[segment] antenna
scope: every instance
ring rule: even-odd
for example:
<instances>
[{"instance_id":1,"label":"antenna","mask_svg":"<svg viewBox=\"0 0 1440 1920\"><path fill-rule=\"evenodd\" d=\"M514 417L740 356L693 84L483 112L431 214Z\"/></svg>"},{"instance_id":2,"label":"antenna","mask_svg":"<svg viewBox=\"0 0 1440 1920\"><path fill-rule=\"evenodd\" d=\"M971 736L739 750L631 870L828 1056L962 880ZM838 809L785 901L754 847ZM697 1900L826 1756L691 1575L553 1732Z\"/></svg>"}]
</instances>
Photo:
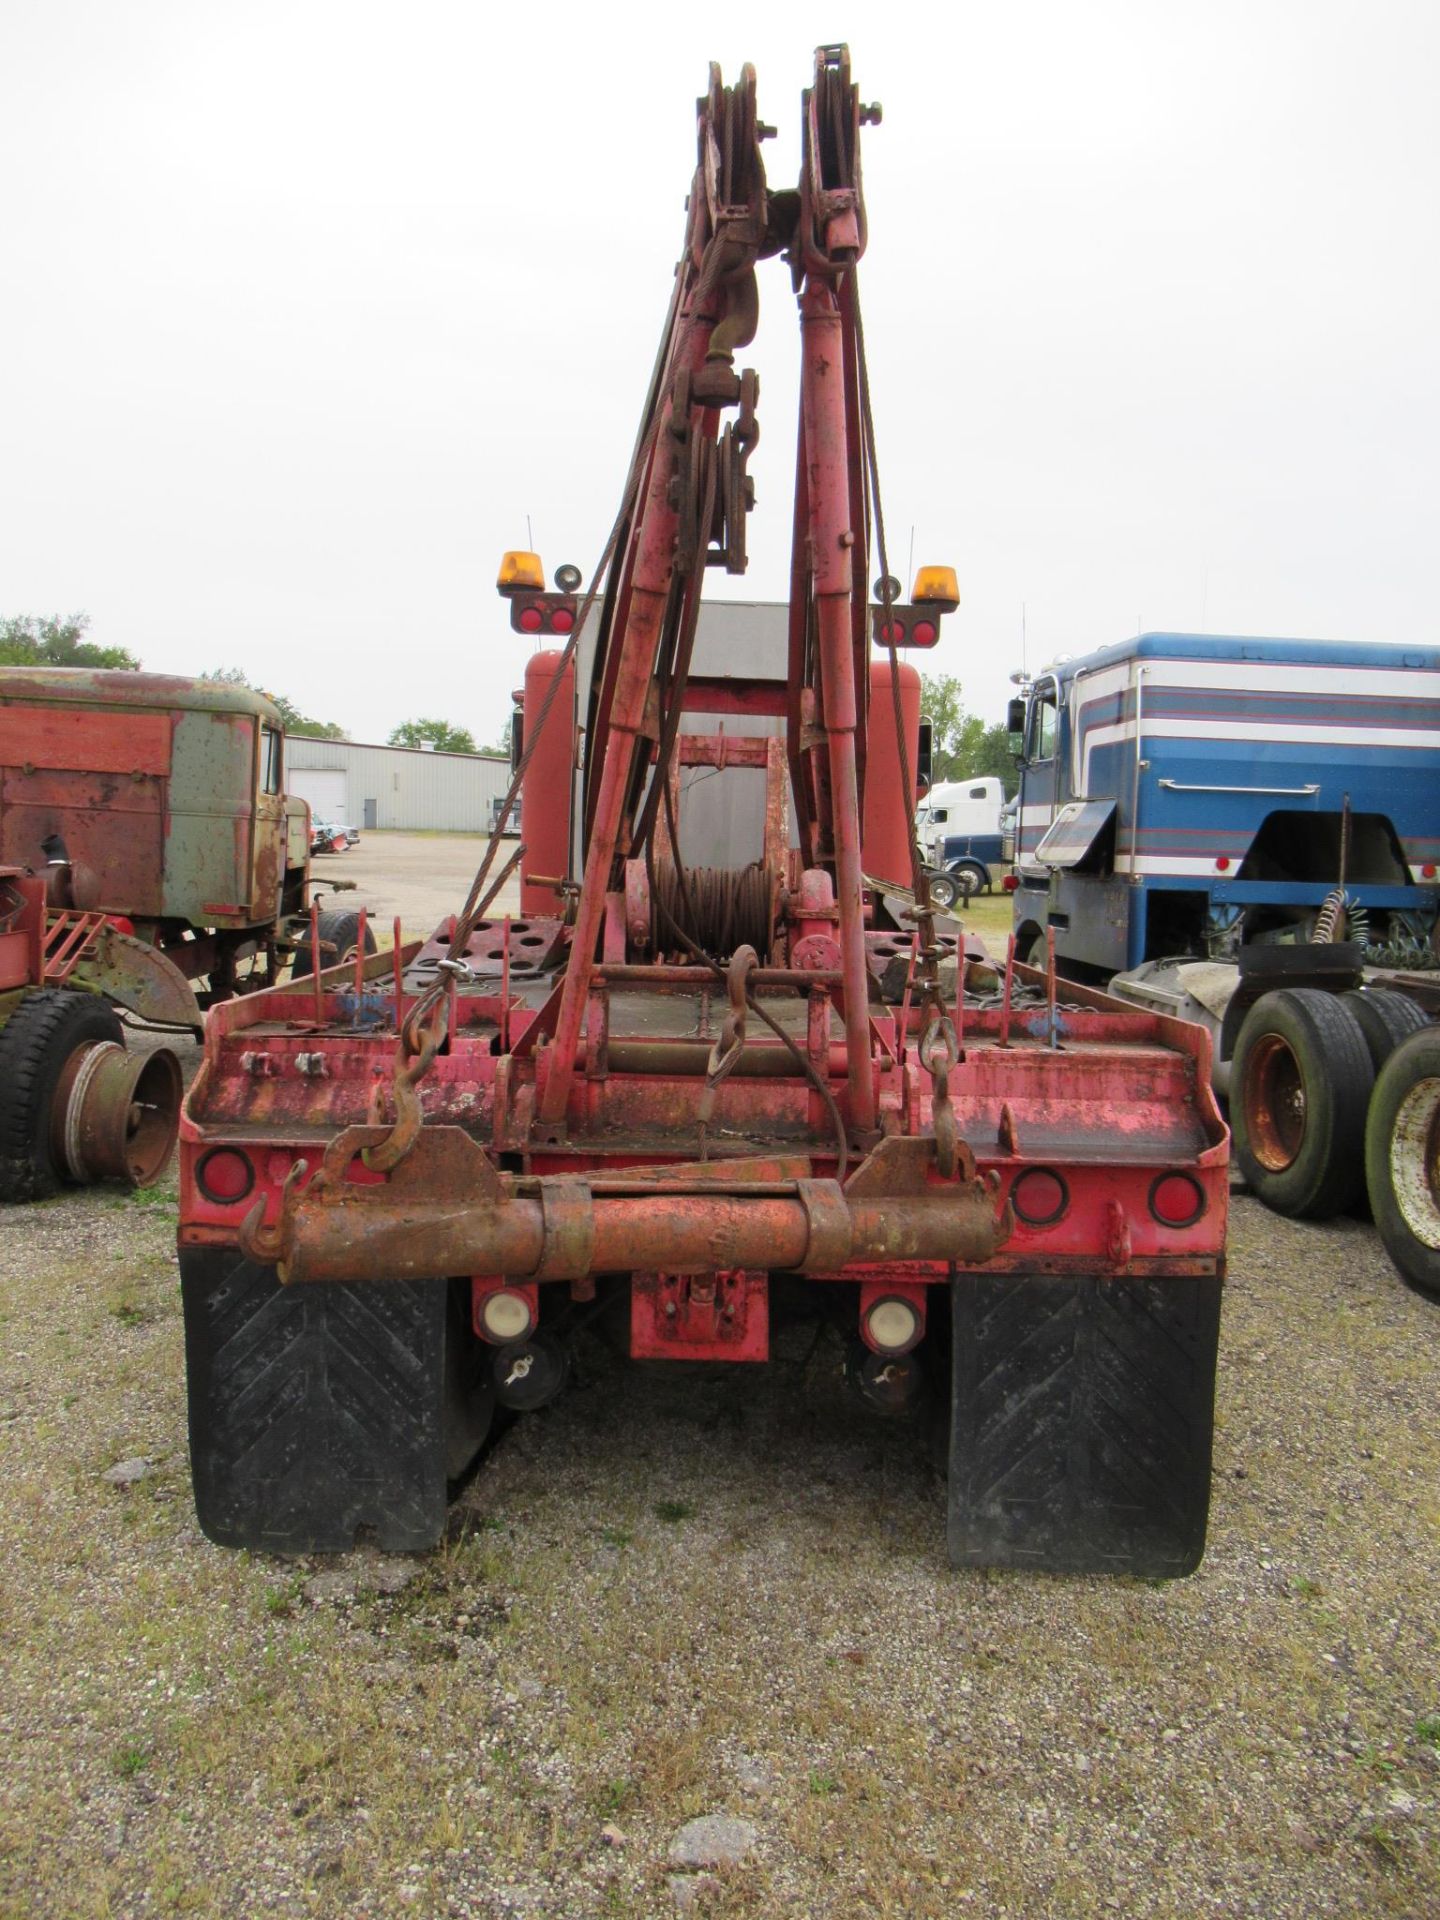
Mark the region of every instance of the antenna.
<instances>
[{"instance_id":1,"label":"antenna","mask_svg":"<svg viewBox=\"0 0 1440 1920\"><path fill-rule=\"evenodd\" d=\"M1022 644L1022 673L1027 673L1028 669L1027 648L1027 604L1022 600L1022 634L1021 638Z\"/></svg>"},{"instance_id":2,"label":"antenna","mask_svg":"<svg viewBox=\"0 0 1440 1920\"><path fill-rule=\"evenodd\" d=\"M533 534L531 526L531 517L527 512L526 516L527 530L527 550L533 553L534 549Z\"/></svg>"},{"instance_id":3,"label":"antenna","mask_svg":"<svg viewBox=\"0 0 1440 1920\"><path fill-rule=\"evenodd\" d=\"M910 531L908 563L907 564L907 577L913 584L914 578L914 557L915 527L912 523Z\"/></svg>"}]
</instances>

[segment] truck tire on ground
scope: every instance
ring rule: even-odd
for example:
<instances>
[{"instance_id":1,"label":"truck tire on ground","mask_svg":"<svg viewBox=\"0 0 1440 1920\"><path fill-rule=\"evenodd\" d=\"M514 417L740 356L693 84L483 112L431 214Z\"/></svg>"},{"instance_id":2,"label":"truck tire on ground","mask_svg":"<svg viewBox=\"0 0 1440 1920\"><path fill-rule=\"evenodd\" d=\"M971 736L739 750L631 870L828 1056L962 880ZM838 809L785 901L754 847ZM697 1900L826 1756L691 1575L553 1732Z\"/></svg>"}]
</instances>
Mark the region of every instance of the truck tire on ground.
<instances>
[{"instance_id":1,"label":"truck tire on ground","mask_svg":"<svg viewBox=\"0 0 1440 1920\"><path fill-rule=\"evenodd\" d=\"M62 1163L56 1158L51 1135L54 1096L65 1066L77 1049L105 1041L124 1045L124 1032L117 1014L107 1002L88 992L57 988L38 990L25 996L0 1032L0 1202L28 1202L55 1195L67 1181Z\"/></svg>"},{"instance_id":2,"label":"truck tire on ground","mask_svg":"<svg viewBox=\"0 0 1440 1920\"><path fill-rule=\"evenodd\" d=\"M1365 1142L1365 1169L1373 1219L1388 1254L1408 1285L1440 1300L1440 1181L1437 1177L1437 1147L1440 1143L1440 1027L1428 1025L1397 1046L1377 1079L1368 1114Z\"/></svg>"},{"instance_id":3,"label":"truck tire on ground","mask_svg":"<svg viewBox=\"0 0 1440 1920\"><path fill-rule=\"evenodd\" d=\"M387 1551L423 1550L437 1543L445 1528L448 1480L462 1472L486 1436L492 1401L478 1379L479 1345L448 1281L281 1286L274 1268L249 1261L235 1248L188 1248L180 1252L186 1348L191 1460L197 1513L204 1532L218 1544L286 1554L348 1550L362 1532Z\"/></svg>"},{"instance_id":4,"label":"truck tire on ground","mask_svg":"<svg viewBox=\"0 0 1440 1920\"><path fill-rule=\"evenodd\" d=\"M951 1281L952 1363L948 1501L948 1555L955 1566L1011 1566L1057 1573L1123 1573L1154 1578L1180 1578L1195 1570L1203 1554L1208 1518L1221 1277L1149 1280L1101 1276L967 1275Z\"/></svg>"},{"instance_id":5,"label":"truck tire on ground","mask_svg":"<svg viewBox=\"0 0 1440 1920\"><path fill-rule=\"evenodd\" d=\"M360 913L354 910L330 910L318 914L318 930L321 947L321 972L331 966L354 958L359 939ZM308 977L314 970L308 931L296 947L292 969L292 978ZM367 919L365 930L365 953L370 954L377 950L373 927Z\"/></svg>"},{"instance_id":6,"label":"truck tire on ground","mask_svg":"<svg viewBox=\"0 0 1440 1920\"><path fill-rule=\"evenodd\" d=\"M1429 1017L1417 1003L1401 993L1380 989L1346 992L1340 999L1356 1018L1369 1049L1373 1066L1377 1075L1395 1048L1406 1038L1429 1025Z\"/></svg>"},{"instance_id":7,"label":"truck tire on ground","mask_svg":"<svg viewBox=\"0 0 1440 1920\"><path fill-rule=\"evenodd\" d=\"M962 897L967 899L977 894L988 892L990 887L990 878L987 868L979 861L966 859L960 861L949 869Z\"/></svg>"},{"instance_id":8,"label":"truck tire on ground","mask_svg":"<svg viewBox=\"0 0 1440 1920\"><path fill-rule=\"evenodd\" d=\"M1230 1081L1229 1110L1236 1159L1251 1190L1271 1209L1292 1218L1321 1219L1346 1211L1363 1193L1365 1118L1375 1075L1370 1052L1362 1027L1342 998L1316 989L1295 988L1266 993L1247 1014L1236 1042Z\"/></svg>"},{"instance_id":9,"label":"truck tire on ground","mask_svg":"<svg viewBox=\"0 0 1440 1920\"><path fill-rule=\"evenodd\" d=\"M954 905L960 893L960 889L954 876L948 871L932 873L929 879L929 893L932 906L941 911L948 912Z\"/></svg>"}]
</instances>

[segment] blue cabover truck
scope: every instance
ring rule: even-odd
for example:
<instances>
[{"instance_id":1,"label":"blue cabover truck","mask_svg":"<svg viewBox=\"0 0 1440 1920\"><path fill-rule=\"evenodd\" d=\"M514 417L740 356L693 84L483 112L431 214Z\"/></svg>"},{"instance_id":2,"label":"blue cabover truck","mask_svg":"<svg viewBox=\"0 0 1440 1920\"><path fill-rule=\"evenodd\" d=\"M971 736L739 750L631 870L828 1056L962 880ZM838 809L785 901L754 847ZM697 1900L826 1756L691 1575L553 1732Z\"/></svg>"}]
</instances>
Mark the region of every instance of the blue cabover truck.
<instances>
[{"instance_id":1,"label":"blue cabover truck","mask_svg":"<svg viewBox=\"0 0 1440 1920\"><path fill-rule=\"evenodd\" d=\"M1365 1111L1375 1072L1395 1043L1427 1019L1418 1003L1385 983L1384 971L1434 972L1440 881L1440 649L1384 644L1151 633L1060 663L1035 677L1009 711L1021 776L1013 889L1017 955L1043 966L1052 929L1057 971L1211 1027L1217 1089L1228 1097L1237 1158L1252 1186L1278 1211L1312 1217L1346 1208L1362 1184Z\"/></svg>"}]
</instances>

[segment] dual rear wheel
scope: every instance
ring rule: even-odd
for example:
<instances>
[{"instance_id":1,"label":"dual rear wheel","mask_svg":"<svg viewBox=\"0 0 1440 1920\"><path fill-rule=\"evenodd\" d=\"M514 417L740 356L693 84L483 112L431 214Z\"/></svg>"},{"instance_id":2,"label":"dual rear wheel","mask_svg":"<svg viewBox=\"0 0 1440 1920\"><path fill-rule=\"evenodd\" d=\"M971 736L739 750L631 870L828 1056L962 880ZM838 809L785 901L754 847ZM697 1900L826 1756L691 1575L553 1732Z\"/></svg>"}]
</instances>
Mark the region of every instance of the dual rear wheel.
<instances>
[{"instance_id":1,"label":"dual rear wheel","mask_svg":"<svg viewBox=\"0 0 1440 1920\"><path fill-rule=\"evenodd\" d=\"M1366 1188L1365 1148L1367 1116L1376 1079L1399 1043L1428 1023L1421 1009L1401 994L1371 989L1335 995L1308 987L1268 992L1248 1013L1236 1043L1230 1083L1230 1116L1237 1162L1250 1188L1270 1209L1294 1218L1321 1219L1346 1211L1360 1200Z\"/></svg>"}]
</instances>

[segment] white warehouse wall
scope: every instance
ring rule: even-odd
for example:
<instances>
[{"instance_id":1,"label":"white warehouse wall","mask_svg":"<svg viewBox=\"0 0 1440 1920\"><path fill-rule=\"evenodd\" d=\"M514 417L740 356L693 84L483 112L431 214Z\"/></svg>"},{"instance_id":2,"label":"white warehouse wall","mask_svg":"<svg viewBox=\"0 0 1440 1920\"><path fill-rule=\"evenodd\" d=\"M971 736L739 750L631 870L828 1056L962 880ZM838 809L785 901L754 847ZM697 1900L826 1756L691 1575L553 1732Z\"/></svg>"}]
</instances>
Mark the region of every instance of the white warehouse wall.
<instances>
[{"instance_id":1,"label":"white warehouse wall","mask_svg":"<svg viewBox=\"0 0 1440 1920\"><path fill-rule=\"evenodd\" d=\"M291 735L286 738L287 784L290 773L306 769L344 771L348 794L346 824L363 829L368 823L382 829L488 832L492 826L496 800L504 797L510 778L509 760L502 756L456 754ZM367 800L374 802L374 823L368 820Z\"/></svg>"}]
</instances>

